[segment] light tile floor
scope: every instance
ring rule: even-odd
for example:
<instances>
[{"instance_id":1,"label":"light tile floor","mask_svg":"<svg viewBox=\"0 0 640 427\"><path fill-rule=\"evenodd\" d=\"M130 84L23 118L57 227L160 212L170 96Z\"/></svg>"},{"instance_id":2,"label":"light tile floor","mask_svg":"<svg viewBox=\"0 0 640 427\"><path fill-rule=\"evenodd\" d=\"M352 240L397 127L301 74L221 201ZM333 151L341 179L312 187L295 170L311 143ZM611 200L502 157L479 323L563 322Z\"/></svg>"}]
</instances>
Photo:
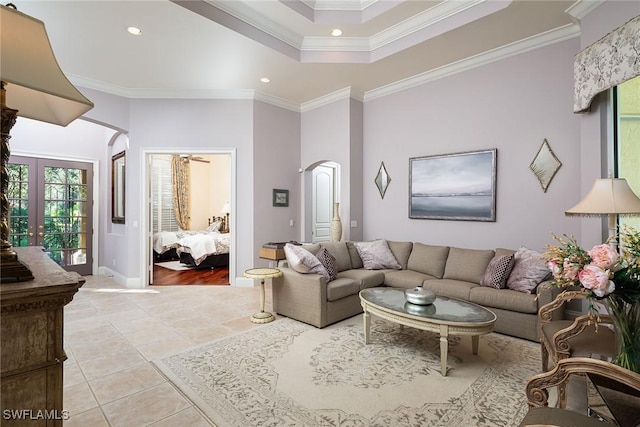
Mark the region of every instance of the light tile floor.
<instances>
[{"instance_id":1,"label":"light tile floor","mask_svg":"<svg viewBox=\"0 0 640 427\"><path fill-rule=\"evenodd\" d=\"M64 310L64 347L68 357L64 364L64 409L69 411L70 419L64 422L64 426L155 426L207 426L211 425L190 402L154 368L150 361L222 337L260 326L249 322L250 315L259 310L259 287L243 288L224 286L161 286L142 289L125 289L106 276L86 276L86 282ZM271 291L267 283L266 309L271 311Z\"/></svg>"},{"instance_id":2,"label":"light tile floor","mask_svg":"<svg viewBox=\"0 0 640 427\"><path fill-rule=\"evenodd\" d=\"M65 309L64 345L68 358L64 365L64 409L69 411L70 419L64 422L65 427L83 427L122 426L126 427L149 426L159 427L187 426L192 427L211 426L210 422L169 382L153 366L150 361L219 338L260 326L249 322L250 315L259 309L259 287L243 288L224 286L161 286L142 289L125 289L106 276L86 276L86 282ZM584 384L572 384L569 390L569 407L585 411ZM270 284L267 283L266 310L272 311Z\"/></svg>"}]
</instances>

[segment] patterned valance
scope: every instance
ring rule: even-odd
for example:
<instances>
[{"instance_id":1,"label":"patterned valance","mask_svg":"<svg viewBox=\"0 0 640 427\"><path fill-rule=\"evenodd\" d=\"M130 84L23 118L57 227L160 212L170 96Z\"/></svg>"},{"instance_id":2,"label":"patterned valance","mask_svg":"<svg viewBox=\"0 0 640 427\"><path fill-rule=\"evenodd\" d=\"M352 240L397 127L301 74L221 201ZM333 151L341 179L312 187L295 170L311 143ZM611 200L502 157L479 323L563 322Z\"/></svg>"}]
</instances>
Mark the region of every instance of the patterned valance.
<instances>
[{"instance_id":1,"label":"patterned valance","mask_svg":"<svg viewBox=\"0 0 640 427\"><path fill-rule=\"evenodd\" d=\"M593 98L599 93L624 82L640 74L640 16L637 16L622 26L611 32L597 42L588 47L576 55L574 65L574 112L579 113L588 111Z\"/></svg>"}]
</instances>

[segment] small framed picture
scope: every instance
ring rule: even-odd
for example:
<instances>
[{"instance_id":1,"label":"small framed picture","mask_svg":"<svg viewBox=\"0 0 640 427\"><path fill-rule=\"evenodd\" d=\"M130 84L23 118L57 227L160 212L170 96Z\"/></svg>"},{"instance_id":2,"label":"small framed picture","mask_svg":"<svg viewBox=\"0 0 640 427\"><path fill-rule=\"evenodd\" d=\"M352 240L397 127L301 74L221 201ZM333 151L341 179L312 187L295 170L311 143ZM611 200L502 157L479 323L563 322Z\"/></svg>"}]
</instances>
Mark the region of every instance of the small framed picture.
<instances>
[{"instance_id":1,"label":"small framed picture","mask_svg":"<svg viewBox=\"0 0 640 427\"><path fill-rule=\"evenodd\" d=\"M289 203L289 190L281 189L273 189L273 206L276 207L288 207Z\"/></svg>"}]
</instances>

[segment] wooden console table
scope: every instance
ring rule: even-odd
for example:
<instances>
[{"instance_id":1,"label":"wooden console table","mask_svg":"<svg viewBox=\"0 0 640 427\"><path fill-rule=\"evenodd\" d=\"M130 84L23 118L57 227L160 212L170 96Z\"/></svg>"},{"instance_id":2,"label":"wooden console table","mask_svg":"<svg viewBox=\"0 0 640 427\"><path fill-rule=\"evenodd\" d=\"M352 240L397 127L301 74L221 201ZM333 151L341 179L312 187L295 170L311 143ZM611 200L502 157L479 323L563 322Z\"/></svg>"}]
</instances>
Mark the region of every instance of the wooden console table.
<instances>
[{"instance_id":1,"label":"wooden console table","mask_svg":"<svg viewBox=\"0 0 640 427\"><path fill-rule=\"evenodd\" d=\"M14 248L20 260L29 266L35 278L31 281L10 283L1 283L0 288L0 385L1 397L0 424L8 426L62 426L63 420L70 415L63 408L63 363L67 358L63 348L63 307L71 301L74 295L86 280L76 273L66 272L46 255L40 247Z\"/></svg>"}]
</instances>

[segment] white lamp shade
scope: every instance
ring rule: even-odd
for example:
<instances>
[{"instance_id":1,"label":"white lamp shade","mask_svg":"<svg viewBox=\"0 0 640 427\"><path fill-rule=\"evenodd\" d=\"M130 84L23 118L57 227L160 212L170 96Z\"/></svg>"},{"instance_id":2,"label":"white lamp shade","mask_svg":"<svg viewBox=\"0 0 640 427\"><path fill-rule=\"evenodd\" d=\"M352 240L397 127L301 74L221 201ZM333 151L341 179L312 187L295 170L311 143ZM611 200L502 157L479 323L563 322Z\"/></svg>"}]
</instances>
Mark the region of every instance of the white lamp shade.
<instances>
[{"instance_id":1,"label":"white lamp shade","mask_svg":"<svg viewBox=\"0 0 640 427\"><path fill-rule=\"evenodd\" d=\"M6 6L0 5L0 79L6 84L6 107L17 110L19 116L64 126L91 109L94 105L72 85L61 70L53 53L43 22Z\"/></svg>"},{"instance_id":2,"label":"white lamp shade","mask_svg":"<svg viewBox=\"0 0 640 427\"><path fill-rule=\"evenodd\" d=\"M231 203L227 202L223 205L223 207L221 211L222 214L226 214L230 213L230 204Z\"/></svg>"},{"instance_id":3,"label":"white lamp shade","mask_svg":"<svg viewBox=\"0 0 640 427\"><path fill-rule=\"evenodd\" d=\"M589 193L576 205L564 213L567 215L577 215L581 216L615 214L622 215L640 215L640 200L629 186L625 178L616 179L610 178L608 179L597 179Z\"/></svg>"}]
</instances>

